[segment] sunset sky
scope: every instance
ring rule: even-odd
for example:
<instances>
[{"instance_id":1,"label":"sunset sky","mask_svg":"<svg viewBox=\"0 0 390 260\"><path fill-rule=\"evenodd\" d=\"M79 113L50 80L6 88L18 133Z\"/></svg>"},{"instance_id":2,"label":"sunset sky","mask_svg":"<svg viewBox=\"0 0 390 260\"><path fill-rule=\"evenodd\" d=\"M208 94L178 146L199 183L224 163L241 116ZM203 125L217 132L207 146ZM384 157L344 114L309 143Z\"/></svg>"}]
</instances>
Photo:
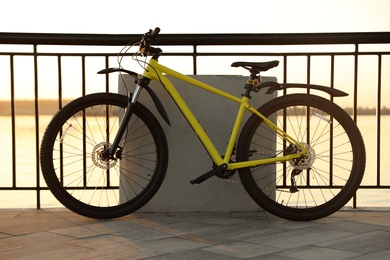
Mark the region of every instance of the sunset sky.
<instances>
[{"instance_id":1,"label":"sunset sky","mask_svg":"<svg viewBox=\"0 0 390 260\"><path fill-rule=\"evenodd\" d=\"M12 1L2 1L2 14L0 18L0 31L7 32L40 32L63 33L142 33L145 29L157 26L164 28L164 33L216 33L220 32L233 33L322 32L379 31L390 31L390 19L388 13L390 9L390 0L330 0L324 1L302 0L256 0L222 1L199 0L195 1L167 0L134 1L124 0L73 0L63 1L41 0L14 0Z\"/></svg>"},{"instance_id":2,"label":"sunset sky","mask_svg":"<svg viewBox=\"0 0 390 260\"><path fill-rule=\"evenodd\" d=\"M0 32L72 33L142 34L149 29L157 26L161 28L163 33L289 33L312 32L355 32L390 31L390 0L330 0L324 1L302 0L256 0L222 1L199 0L195 1L169 0L134 1L124 0L70 0L66 1L38 0L31 1L27 0L2 1L2 14L0 18ZM376 64L376 59L368 58L360 68L367 74L368 81L376 83L375 76L365 69L364 64L368 67ZM241 74L246 72L236 70L231 72L229 62L220 62L216 60L213 67L221 67L220 71ZM375 92L367 88L361 96L368 97L369 101L361 101L360 104L370 106L375 100ZM22 82L24 78L29 79L31 72L25 72L17 71L19 85L24 87L32 84ZM18 86L16 98L31 98L31 91ZM51 93L50 88L44 89L46 84L41 84L42 98ZM0 68L4 71L3 67L9 63L5 57L0 57ZM52 63L48 61L47 65L40 66L47 68L47 74L51 74ZM25 61L21 59L15 63L30 65L31 60ZM0 99L7 99L10 95L3 91ZM390 67L390 59L385 58L383 63ZM390 95L390 87L384 90L384 95ZM390 84L390 78L386 78L383 83ZM7 83L7 79L2 79L0 74L0 81ZM2 77L10 77L5 72ZM315 82L323 85L328 82ZM313 64L323 62L314 60ZM95 69L101 69L99 64ZM206 73L208 68L202 68ZM172 68L180 69L180 66Z\"/></svg>"}]
</instances>

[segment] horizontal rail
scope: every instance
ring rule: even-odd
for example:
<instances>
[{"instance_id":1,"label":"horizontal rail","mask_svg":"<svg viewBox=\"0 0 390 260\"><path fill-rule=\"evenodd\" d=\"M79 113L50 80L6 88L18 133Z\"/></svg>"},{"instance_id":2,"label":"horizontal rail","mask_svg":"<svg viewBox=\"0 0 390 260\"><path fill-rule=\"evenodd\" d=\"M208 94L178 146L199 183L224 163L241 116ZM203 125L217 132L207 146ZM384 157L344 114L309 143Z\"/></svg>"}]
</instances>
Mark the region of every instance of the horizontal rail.
<instances>
[{"instance_id":1,"label":"horizontal rail","mask_svg":"<svg viewBox=\"0 0 390 260\"><path fill-rule=\"evenodd\" d=\"M158 45L171 45L175 46L180 45L298 45L321 44L373 44L390 43L390 32L364 32L360 33L294 33L272 34L162 34L158 35ZM131 41L140 37L140 34L58 34L36 33L0 33L0 44L23 44L46 45L83 45L106 46L118 46L125 45Z\"/></svg>"}]
</instances>

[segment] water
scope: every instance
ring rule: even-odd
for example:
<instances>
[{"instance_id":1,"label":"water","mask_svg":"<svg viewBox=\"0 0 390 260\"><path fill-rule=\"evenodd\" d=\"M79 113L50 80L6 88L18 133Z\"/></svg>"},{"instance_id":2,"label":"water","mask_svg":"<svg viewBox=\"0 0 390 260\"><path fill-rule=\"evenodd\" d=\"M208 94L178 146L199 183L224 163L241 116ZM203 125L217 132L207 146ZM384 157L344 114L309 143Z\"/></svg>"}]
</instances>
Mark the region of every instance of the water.
<instances>
[{"instance_id":1,"label":"water","mask_svg":"<svg viewBox=\"0 0 390 260\"><path fill-rule=\"evenodd\" d=\"M39 180L40 186L45 187L45 183L41 175L37 177L36 172L36 159L35 120L33 116L16 116L16 187L34 187ZM358 125L365 141L367 156L367 163L366 170L362 185L376 185L377 181L376 176L377 172L376 151L376 120L375 116L358 116ZM0 164L0 187L12 187L12 147L11 118L6 116L0 116L0 142L2 150ZM36 208L36 191L8 191L0 190L0 208ZM388 153L387 148L390 143L390 127L390 116L382 116L381 127L382 134L381 139L381 153L380 164L381 178L380 185L390 185L390 161L387 155ZM390 207L390 189L360 189L357 194L358 207ZM54 207L61 206L51 194L50 191L42 191L41 196L41 207ZM41 137L52 116L40 116L39 136Z\"/></svg>"}]
</instances>

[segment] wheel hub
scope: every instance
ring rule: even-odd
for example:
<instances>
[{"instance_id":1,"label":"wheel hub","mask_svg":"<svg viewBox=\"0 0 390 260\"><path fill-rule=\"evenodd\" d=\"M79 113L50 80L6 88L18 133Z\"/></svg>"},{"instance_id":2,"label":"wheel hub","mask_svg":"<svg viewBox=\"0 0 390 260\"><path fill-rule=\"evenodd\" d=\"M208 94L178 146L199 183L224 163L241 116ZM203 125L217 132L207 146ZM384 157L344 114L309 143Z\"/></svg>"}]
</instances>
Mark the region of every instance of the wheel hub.
<instances>
[{"instance_id":1,"label":"wheel hub","mask_svg":"<svg viewBox=\"0 0 390 260\"><path fill-rule=\"evenodd\" d=\"M300 170L305 170L311 168L316 158L316 154L313 148L308 144L307 143L301 142L302 145L306 147L306 154L301 156L300 158L296 158L291 160L289 160L290 165L294 167L295 169Z\"/></svg>"},{"instance_id":2,"label":"wheel hub","mask_svg":"<svg viewBox=\"0 0 390 260\"><path fill-rule=\"evenodd\" d=\"M111 146L111 144L107 142L102 142L98 144L97 144L92 151L91 156L92 160L95 165L96 166L103 169L109 169L115 166L117 162L115 159L109 157L108 151Z\"/></svg>"}]
</instances>

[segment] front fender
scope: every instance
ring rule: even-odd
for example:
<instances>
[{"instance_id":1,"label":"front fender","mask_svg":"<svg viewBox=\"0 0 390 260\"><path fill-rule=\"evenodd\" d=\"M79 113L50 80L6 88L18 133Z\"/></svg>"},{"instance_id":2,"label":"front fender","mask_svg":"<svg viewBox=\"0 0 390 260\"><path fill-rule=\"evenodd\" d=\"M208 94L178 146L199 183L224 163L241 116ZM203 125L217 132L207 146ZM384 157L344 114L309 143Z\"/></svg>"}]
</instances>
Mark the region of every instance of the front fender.
<instances>
[{"instance_id":1,"label":"front fender","mask_svg":"<svg viewBox=\"0 0 390 260\"><path fill-rule=\"evenodd\" d=\"M142 85L142 87L147 90L147 91L151 97L158 111L163 118L169 126L171 126L169 118L164 108L164 107L158 97L152 89L147 85L148 83ZM135 78L136 82L140 81L145 79L138 79L138 74L135 72L121 68L107 68L98 72L98 74L106 74L114 72L124 72Z\"/></svg>"},{"instance_id":2,"label":"front fender","mask_svg":"<svg viewBox=\"0 0 390 260\"><path fill-rule=\"evenodd\" d=\"M289 88L299 88L312 89L319 90L325 92L334 97L337 97L348 96L348 93L346 93L340 90L319 85L309 84L289 83L282 84L275 82L263 82L256 86L258 90L265 88L269 88L268 89L265 94L270 94L274 92L275 91L277 91Z\"/></svg>"},{"instance_id":3,"label":"front fender","mask_svg":"<svg viewBox=\"0 0 390 260\"><path fill-rule=\"evenodd\" d=\"M151 97L158 111L163 118L170 127L171 125L171 124L168 116L164 107L158 97L155 93L148 85L144 86L144 90L145 88Z\"/></svg>"}]
</instances>

